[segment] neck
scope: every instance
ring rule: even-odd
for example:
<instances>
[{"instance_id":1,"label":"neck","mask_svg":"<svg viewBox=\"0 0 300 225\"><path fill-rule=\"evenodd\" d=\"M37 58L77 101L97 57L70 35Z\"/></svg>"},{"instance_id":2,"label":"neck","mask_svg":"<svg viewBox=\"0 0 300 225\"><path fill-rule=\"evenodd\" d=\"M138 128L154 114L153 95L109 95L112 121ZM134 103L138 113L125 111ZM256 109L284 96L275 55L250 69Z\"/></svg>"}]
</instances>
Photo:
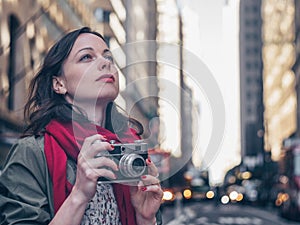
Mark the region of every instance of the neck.
<instances>
[{"instance_id":1,"label":"neck","mask_svg":"<svg viewBox=\"0 0 300 225\"><path fill-rule=\"evenodd\" d=\"M108 103L102 104L104 103L98 104L91 104L93 105L87 104L79 104L77 103L76 105L83 109L87 116L89 120L98 125L103 127L105 126L106 110Z\"/></svg>"},{"instance_id":2,"label":"neck","mask_svg":"<svg viewBox=\"0 0 300 225\"><path fill-rule=\"evenodd\" d=\"M96 124L101 126L103 127L105 126L106 110L107 105L103 106L102 104L101 106L97 106L93 107L90 109L85 109L86 113L87 111L88 119Z\"/></svg>"}]
</instances>

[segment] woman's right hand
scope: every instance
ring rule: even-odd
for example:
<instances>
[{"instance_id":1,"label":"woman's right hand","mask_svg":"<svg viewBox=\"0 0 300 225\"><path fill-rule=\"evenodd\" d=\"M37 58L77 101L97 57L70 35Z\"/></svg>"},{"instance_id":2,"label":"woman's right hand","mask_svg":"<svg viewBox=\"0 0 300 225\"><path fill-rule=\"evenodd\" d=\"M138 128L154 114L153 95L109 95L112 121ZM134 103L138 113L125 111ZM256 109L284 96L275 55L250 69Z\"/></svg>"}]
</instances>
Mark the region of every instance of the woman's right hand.
<instances>
[{"instance_id":1,"label":"woman's right hand","mask_svg":"<svg viewBox=\"0 0 300 225\"><path fill-rule=\"evenodd\" d=\"M102 135L96 134L85 139L77 159L77 168L76 181L71 192L76 191L82 201L88 202L95 194L97 185L97 181L99 177L105 177L109 179L117 179L113 171L117 171L118 167L116 163L112 160L106 157L96 157L97 155L101 155L101 152L113 150L113 147Z\"/></svg>"},{"instance_id":2,"label":"woman's right hand","mask_svg":"<svg viewBox=\"0 0 300 225\"><path fill-rule=\"evenodd\" d=\"M106 141L105 137L98 134L96 134L85 139L77 159L77 167L76 180L72 190L70 194L57 212L52 220L49 225L77 225L81 224L82 217L84 213L86 208L86 204L92 199L95 194L97 185L97 181L100 176L106 177L109 179L114 179L116 175L112 172L118 169L116 163L110 159L106 157L95 157L102 152L112 150L113 148L111 144Z\"/></svg>"}]
</instances>

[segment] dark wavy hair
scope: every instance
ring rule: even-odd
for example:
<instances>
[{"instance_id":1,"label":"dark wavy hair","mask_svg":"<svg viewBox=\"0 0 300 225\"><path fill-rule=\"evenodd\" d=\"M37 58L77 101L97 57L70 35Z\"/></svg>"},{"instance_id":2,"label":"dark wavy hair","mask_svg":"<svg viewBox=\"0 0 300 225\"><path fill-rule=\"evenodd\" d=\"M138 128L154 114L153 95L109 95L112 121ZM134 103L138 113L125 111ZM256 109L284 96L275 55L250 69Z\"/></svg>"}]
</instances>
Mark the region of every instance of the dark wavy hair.
<instances>
[{"instance_id":1,"label":"dark wavy hair","mask_svg":"<svg viewBox=\"0 0 300 225\"><path fill-rule=\"evenodd\" d=\"M65 34L61 39L52 46L46 55L40 69L30 83L28 100L24 109L24 115L27 125L22 136L37 135L42 135L45 127L53 118L65 122L75 120L79 122L89 122L84 110L66 101L63 95L57 93L53 90L52 83L53 76L61 76L63 64L69 55L78 36L83 33L92 33L105 41L102 35L97 32L93 31L88 27L84 27ZM125 115L124 110L123 113L119 112L118 107L115 103L110 102L106 110L106 122L105 127L112 132L126 130L129 126L133 125L139 134L143 134L143 127L138 121Z\"/></svg>"}]
</instances>

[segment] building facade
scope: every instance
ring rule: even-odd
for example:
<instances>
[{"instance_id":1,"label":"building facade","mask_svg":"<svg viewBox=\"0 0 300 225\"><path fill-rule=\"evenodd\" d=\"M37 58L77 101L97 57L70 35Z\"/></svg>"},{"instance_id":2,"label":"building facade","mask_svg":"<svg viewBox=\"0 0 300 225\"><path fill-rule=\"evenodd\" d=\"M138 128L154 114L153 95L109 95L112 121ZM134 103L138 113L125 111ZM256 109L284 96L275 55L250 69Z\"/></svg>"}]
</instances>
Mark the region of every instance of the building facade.
<instances>
[{"instance_id":1,"label":"building facade","mask_svg":"<svg viewBox=\"0 0 300 225\"><path fill-rule=\"evenodd\" d=\"M265 113L264 111L265 139L265 147L266 151L271 151L274 160L278 160L280 155L284 139L288 138L296 133L299 128L297 128L297 101L300 101L297 97L297 92L299 93L296 74L299 74L299 52L296 48L299 44L295 34L299 32L299 24L295 19L300 16L295 13L297 9L294 4L296 3L299 8L299 2L292 0L279 1L265 0L262 3L262 16L263 22L262 26L263 36L263 55L262 53L263 61L264 99Z\"/></svg>"},{"instance_id":2,"label":"building facade","mask_svg":"<svg viewBox=\"0 0 300 225\"><path fill-rule=\"evenodd\" d=\"M241 153L244 163L249 164L252 166L261 164L264 150L263 138L264 134L263 117L263 81L262 70L263 64L261 54L262 56L262 29L261 31L262 20L260 14L261 0L244 0L240 2L240 78L241 124Z\"/></svg>"},{"instance_id":3,"label":"building facade","mask_svg":"<svg viewBox=\"0 0 300 225\"><path fill-rule=\"evenodd\" d=\"M242 153L243 161L245 156L252 155L256 157L258 164L260 161L259 153L262 157L265 150L272 155L272 160L278 161L282 146L284 140L292 136L297 135L299 124L299 107L297 107L299 100L299 92L297 74L299 74L299 37L299 22L296 21L300 14L298 2L293 0L280 1L266 0L260 0L252 1L246 0L240 2L240 61L241 107L241 133Z\"/></svg>"},{"instance_id":4,"label":"building facade","mask_svg":"<svg viewBox=\"0 0 300 225\"><path fill-rule=\"evenodd\" d=\"M136 103L136 93L139 93L138 98L143 100L143 96L148 96L147 92L151 88L157 91L157 85L152 83L143 88L138 87L134 93L128 94L125 89L126 83L136 79L142 70L144 77L155 73L155 66L148 64L143 65L136 71L126 71L124 64L132 52L125 52L124 45L129 41L133 41L147 39L155 40L156 14L155 0L153 5L144 3L140 1L118 0L84 1L86 0L60 0L56 1L46 0L1 0L0 5L0 98L1 103L0 108L0 170L7 153L11 145L20 135L24 126L23 107L26 99L29 82L37 70L48 48L66 32L84 26L89 26L103 35L112 51L115 57L115 61L120 69L120 79L126 82L121 82L121 94L119 99L120 105L126 107L122 102L132 102ZM152 106L147 109L144 102L136 104L133 108L131 114L147 125L148 120L157 114L157 100L150 99ZM139 21L135 19L140 15ZM142 15L140 9L143 9ZM140 35L134 36L135 33Z\"/></svg>"},{"instance_id":5,"label":"building facade","mask_svg":"<svg viewBox=\"0 0 300 225\"><path fill-rule=\"evenodd\" d=\"M144 139L147 139L151 136L150 125L151 120L158 118L158 93L157 78L156 48L153 42L156 40L157 32L157 16L156 1L124 0L127 14L125 28L126 26L126 36L127 44L124 49L126 56L126 65L123 69L126 79L126 85L128 88L122 92L122 94L126 100L126 107L130 115L138 119L143 123L144 129Z\"/></svg>"}]
</instances>

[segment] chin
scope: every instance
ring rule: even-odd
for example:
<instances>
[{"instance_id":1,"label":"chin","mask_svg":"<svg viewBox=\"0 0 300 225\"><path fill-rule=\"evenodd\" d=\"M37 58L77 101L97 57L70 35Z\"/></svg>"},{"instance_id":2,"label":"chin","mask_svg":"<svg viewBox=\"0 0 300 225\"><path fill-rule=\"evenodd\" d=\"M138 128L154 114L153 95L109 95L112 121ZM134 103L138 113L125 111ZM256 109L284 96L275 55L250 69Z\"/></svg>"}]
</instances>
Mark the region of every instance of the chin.
<instances>
[{"instance_id":1,"label":"chin","mask_svg":"<svg viewBox=\"0 0 300 225\"><path fill-rule=\"evenodd\" d=\"M103 103L104 102L110 102L114 101L117 97L119 93L112 93L108 94L102 95L98 97L98 101Z\"/></svg>"}]
</instances>

